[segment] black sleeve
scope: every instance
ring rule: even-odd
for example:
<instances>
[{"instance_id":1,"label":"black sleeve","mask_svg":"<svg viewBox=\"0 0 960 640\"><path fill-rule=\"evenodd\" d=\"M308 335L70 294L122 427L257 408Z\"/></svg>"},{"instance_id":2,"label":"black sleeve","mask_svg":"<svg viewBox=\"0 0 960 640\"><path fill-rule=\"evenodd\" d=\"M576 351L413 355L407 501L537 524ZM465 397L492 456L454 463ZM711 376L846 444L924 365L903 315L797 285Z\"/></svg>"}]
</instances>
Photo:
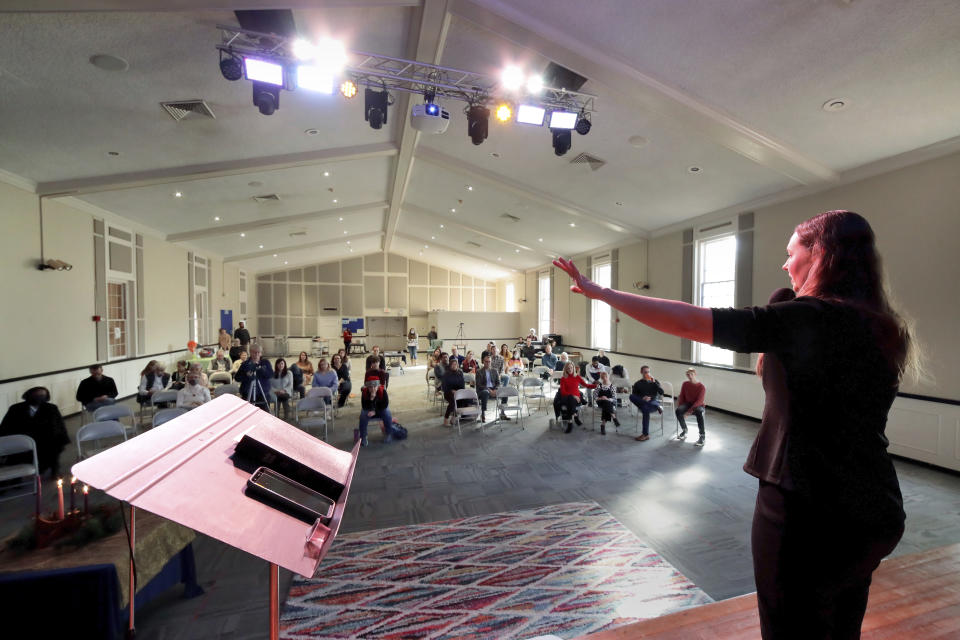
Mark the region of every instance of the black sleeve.
<instances>
[{"instance_id":1,"label":"black sleeve","mask_svg":"<svg viewBox=\"0 0 960 640\"><path fill-rule=\"evenodd\" d=\"M119 394L115 382L112 378L109 378L109 387L108 396L115 399Z\"/></svg>"},{"instance_id":2,"label":"black sleeve","mask_svg":"<svg viewBox=\"0 0 960 640\"><path fill-rule=\"evenodd\" d=\"M87 396L86 390L87 382L86 378L79 383L75 397L77 401L84 405L88 403L85 399Z\"/></svg>"},{"instance_id":3,"label":"black sleeve","mask_svg":"<svg viewBox=\"0 0 960 640\"><path fill-rule=\"evenodd\" d=\"M795 341L798 328L807 327L817 322L818 310L816 303L808 298L798 298L797 300L769 305L765 307L750 307L742 309L713 309L713 345L742 353L769 352L777 353L789 350Z\"/></svg>"}]
</instances>

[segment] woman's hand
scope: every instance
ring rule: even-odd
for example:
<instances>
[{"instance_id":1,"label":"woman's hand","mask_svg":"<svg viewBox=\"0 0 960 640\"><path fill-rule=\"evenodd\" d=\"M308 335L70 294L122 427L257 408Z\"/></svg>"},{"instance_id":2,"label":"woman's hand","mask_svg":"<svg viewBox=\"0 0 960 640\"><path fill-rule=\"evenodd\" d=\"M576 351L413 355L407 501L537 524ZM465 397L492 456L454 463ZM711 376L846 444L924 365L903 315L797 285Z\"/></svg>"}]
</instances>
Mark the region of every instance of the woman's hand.
<instances>
[{"instance_id":1,"label":"woman's hand","mask_svg":"<svg viewBox=\"0 0 960 640\"><path fill-rule=\"evenodd\" d=\"M602 288L588 278L582 275L572 261L561 257L559 257L553 261L554 265L560 268L568 274L574 283L570 288L572 292L582 294L588 298L595 299L601 297Z\"/></svg>"}]
</instances>

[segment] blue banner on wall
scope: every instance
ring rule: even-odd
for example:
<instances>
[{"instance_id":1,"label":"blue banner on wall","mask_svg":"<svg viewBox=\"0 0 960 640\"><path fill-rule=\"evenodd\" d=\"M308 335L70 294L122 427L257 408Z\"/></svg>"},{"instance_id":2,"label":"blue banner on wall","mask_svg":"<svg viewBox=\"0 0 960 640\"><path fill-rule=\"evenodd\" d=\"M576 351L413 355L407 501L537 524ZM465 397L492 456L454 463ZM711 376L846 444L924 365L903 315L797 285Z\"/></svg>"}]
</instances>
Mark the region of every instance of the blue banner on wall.
<instances>
[{"instance_id":1,"label":"blue banner on wall","mask_svg":"<svg viewBox=\"0 0 960 640\"><path fill-rule=\"evenodd\" d=\"M222 328L232 335L233 329L232 310L220 310L220 328Z\"/></svg>"},{"instance_id":2,"label":"blue banner on wall","mask_svg":"<svg viewBox=\"0 0 960 640\"><path fill-rule=\"evenodd\" d=\"M360 317L356 318L341 318L341 330L349 328L351 333L355 334L364 330L364 317Z\"/></svg>"}]
</instances>

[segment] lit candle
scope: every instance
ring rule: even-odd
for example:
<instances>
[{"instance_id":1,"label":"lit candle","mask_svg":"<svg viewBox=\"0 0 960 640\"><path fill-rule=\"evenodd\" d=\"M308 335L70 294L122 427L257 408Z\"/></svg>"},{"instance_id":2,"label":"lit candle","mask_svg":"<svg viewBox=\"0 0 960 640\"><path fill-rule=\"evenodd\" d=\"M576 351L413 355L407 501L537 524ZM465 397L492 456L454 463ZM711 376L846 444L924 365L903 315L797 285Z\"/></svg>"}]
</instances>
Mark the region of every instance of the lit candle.
<instances>
[{"instance_id":1,"label":"lit candle","mask_svg":"<svg viewBox=\"0 0 960 640\"><path fill-rule=\"evenodd\" d=\"M76 477L72 475L70 483L70 506L69 513L73 513L75 506L74 498L75 490Z\"/></svg>"},{"instance_id":2,"label":"lit candle","mask_svg":"<svg viewBox=\"0 0 960 640\"><path fill-rule=\"evenodd\" d=\"M64 509L63 486L63 478L57 480L58 497L58 501L57 520L64 520Z\"/></svg>"},{"instance_id":3,"label":"lit candle","mask_svg":"<svg viewBox=\"0 0 960 640\"><path fill-rule=\"evenodd\" d=\"M84 514L88 514L89 509L88 508L88 503L89 487L85 484L82 489L84 497Z\"/></svg>"}]
</instances>

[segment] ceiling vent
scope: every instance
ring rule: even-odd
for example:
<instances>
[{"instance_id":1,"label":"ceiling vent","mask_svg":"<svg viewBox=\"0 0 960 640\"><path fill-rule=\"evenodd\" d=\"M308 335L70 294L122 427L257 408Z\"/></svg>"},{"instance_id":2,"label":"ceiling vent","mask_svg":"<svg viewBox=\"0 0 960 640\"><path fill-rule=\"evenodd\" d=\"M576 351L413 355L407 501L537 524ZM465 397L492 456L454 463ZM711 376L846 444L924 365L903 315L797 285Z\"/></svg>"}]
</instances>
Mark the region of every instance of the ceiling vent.
<instances>
[{"instance_id":1,"label":"ceiling vent","mask_svg":"<svg viewBox=\"0 0 960 640\"><path fill-rule=\"evenodd\" d=\"M160 102L163 109L177 122L179 122L192 113L195 114L215 119L215 115L207 103L203 100L195 100Z\"/></svg>"},{"instance_id":2,"label":"ceiling vent","mask_svg":"<svg viewBox=\"0 0 960 640\"><path fill-rule=\"evenodd\" d=\"M500 217L511 222L515 223L520 221L520 218L509 213L504 212Z\"/></svg>"},{"instance_id":3,"label":"ceiling vent","mask_svg":"<svg viewBox=\"0 0 960 640\"><path fill-rule=\"evenodd\" d=\"M264 195L253 196L253 200L259 204L275 202L279 202L281 198L278 194L268 194Z\"/></svg>"},{"instance_id":4,"label":"ceiling vent","mask_svg":"<svg viewBox=\"0 0 960 640\"><path fill-rule=\"evenodd\" d=\"M569 162L572 164L587 164L594 171L596 171L605 165L606 161L584 152L581 152Z\"/></svg>"},{"instance_id":5,"label":"ceiling vent","mask_svg":"<svg viewBox=\"0 0 960 640\"><path fill-rule=\"evenodd\" d=\"M466 244L470 246L479 248L483 246L482 245L476 242L468 240L467 242L466 240Z\"/></svg>"},{"instance_id":6,"label":"ceiling vent","mask_svg":"<svg viewBox=\"0 0 960 640\"><path fill-rule=\"evenodd\" d=\"M296 231L289 233L290 238L291 237L295 237L306 236L308 232L304 231Z\"/></svg>"}]
</instances>

